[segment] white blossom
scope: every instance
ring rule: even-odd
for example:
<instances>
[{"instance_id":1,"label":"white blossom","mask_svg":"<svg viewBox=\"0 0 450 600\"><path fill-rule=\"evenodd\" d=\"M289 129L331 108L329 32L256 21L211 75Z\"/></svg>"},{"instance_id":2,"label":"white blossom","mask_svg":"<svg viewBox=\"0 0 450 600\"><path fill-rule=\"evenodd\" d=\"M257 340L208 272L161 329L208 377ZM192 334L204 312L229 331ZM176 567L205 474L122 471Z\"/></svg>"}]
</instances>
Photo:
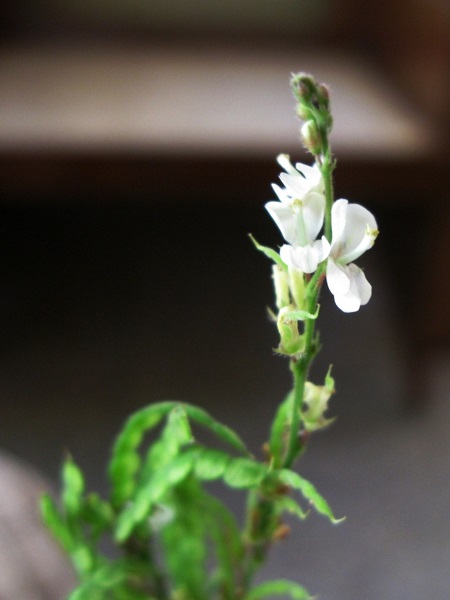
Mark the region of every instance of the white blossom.
<instances>
[{"instance_id":1,"label":"white blossom","mask_svg":"<svg viewBox=\"0 0 450 600\"><path fill-rule=\"evenodd\" d=\"M361 305L366 305L372 295L372 287L366 278L362 270L352 262L373 246L378 233L376 220L370 212L359 204L351 204L347 200L341 199L335 202L332 207L332 242L327 264L327 284L334 297L337 306L346 313L358 311Z\"/></svg>"},{"instance_id":2,"label":"white blossom","mask_svg":"<svg viewBox=\"0 0 450 600\"><path fill-rule=\"evenodd\" d=\"M330 246L324 235L321 240L316 239L323 225L325 206L324 185L322 176L317 166L310 166L297 163L295 167L290 163L288 155L280 155L277 160L287 173L281 173L280 178L285 187L283 188L275 184L272 186L280 201L271 201L266 204L266 208L280 230L284 238L288 244L283 245L280 252L281 259L288 265L308 274L314 272L319 264L328 256Z\"/></svg>"}]
</instances>

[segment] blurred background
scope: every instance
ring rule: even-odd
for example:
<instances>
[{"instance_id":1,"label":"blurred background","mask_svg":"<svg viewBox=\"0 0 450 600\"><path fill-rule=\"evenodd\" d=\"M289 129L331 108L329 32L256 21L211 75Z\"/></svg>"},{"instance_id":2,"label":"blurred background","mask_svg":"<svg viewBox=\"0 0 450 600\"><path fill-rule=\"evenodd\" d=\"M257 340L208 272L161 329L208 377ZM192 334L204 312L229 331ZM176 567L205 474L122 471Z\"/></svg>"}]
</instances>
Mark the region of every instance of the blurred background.
<instances>
[{"instance_id":1,"label":"blurred background","mask_svg":"<svg viewBox=\"0 0 450 600\"><path fill-rule=\"evenodd\" d=\"M354 316L340 313L325 289L320 326L324 347L312 374L319 384L332 362L337 388L330 413L339 417L331 429L315 438L299 469L314 481L346 523L334 528L315 517L297 526L284 547L276 548L263 576L291 577L328 600L448 600L450 589L450 476L449 231L448 177L449 7L445 0L393 0L367 4L353 0L114 1L110 0L4 0L0 9L0 446L2 453L0 504L0 599L54 600L70 588L72 575L38 526L34 509L37 491L57 483L60 464L67 449L86 471L90 487L105 491L104 465L115 433L129 412L161 398L196 402L239 431L258 454L275 407L291 384L286 362L272 355L277 333L265 314L273 299L269 263L248 241L249 231L265 246L282 242L263 207L278 176L277 153L290 153L294 161L309 161L301 146L289 82L290 72L308 71L329 84L335 123L332 141L337 158L336 195L366 205L376 215L381 233L374 250L359 260L375 290L371 302Z\"/></svg>"}]
</instances>

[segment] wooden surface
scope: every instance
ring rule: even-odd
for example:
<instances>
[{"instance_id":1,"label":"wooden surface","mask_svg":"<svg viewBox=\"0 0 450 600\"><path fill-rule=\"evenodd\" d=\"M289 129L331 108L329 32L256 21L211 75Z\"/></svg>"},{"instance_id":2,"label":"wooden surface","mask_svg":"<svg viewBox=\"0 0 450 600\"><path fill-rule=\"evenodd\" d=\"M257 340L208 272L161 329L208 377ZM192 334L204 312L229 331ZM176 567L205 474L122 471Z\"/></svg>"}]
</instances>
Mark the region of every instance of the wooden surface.
<instances>
[{"instance_id":1,"label":"wooden surface","mask_svg":"<svg viewBox=\"0 0 450 600\"><path fill-rule=\"evenodd\" d=\"M31 45L3 47L0 56L0 151L80 151L89 152L140 151L151 154L177 155L189 153L199 156L273 156L280 152L299 151L298 126L289 85L290 74L301 70L310 72L330 85L335 123L332 140L338 155L410 157L422 155L432 149L433 136L424 117L401 99L361 56L334 51L326 53L266 48L251 48L188 46L77 45L73 46L47 45L41 43L37 48Z\"/></svg>"}]
</instances>

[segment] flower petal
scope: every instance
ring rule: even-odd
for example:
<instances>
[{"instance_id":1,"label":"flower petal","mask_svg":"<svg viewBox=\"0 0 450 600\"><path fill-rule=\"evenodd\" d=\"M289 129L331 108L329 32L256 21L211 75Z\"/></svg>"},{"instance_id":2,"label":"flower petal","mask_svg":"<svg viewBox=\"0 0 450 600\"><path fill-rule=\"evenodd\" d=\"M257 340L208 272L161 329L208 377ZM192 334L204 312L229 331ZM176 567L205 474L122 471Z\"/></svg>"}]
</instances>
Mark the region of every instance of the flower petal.
<instances>
[{"instance_id":1,"label":"flower petal","mask_svg":"<svg viewBox=\"0 0 450 600\"><path fill-rule=\"evenodd\" d=\"M289 155L285 154L281 154L277 156L277 161L280 166L288 173L293 175L297 175L296 168L291 164Z\"/></svg>"},{"instance_id":2,"label":"flower petal","mask_svg":"<svg viewBox=\"0 0 450 600\"><path fill-rule=\"evenodd\" d=\"M285 264L301 271L304 273L313 273L321 262L327 258L329 251L330 245L324 236L321 240L317 240L311 245L293 247L289 245L283 245L280 250L280 256Z\"/></svg>"},{"instance_id":3,"label":"flower petal","mask_svg":"<svg viewBox=\"0 0 450 600\"><path fill-rule=\"evenodd\" d=\"M358 311L361 305L366 305L372 295L372 287L366 278L362 270L354 264L346 265L348 266L336 265L333 260L329 260L327 268L327 283L334 296L336 305L344 312L348 313ZM348 282L345 282L344 277L345 276Z\"/></svg>"},{"instance_id":4,"label":"flower petal","mask_svg":"<svg viewBox=\"0 0 450 600\"><path fill-rule=\"evenodd\" d=\"M329 258L327 264L326 278L329 289L334 296L341 296L346 294L350 288L350 279L345 266L339 265L330 257Z\"/></svg>"},{"instance_id":5,"label":"flower petal","mask_svg":"<svg viewBox=\"0 0 450 600\"><path fill-rule=\"evenodd\" d=\"M296 231L294 215L291 207L277 201L273 201L266 203L265 207L276 224L279 228L285 240L289 243L295 245L296 241Z\"/></svg>"},{"instance_id":6,"label":"flower petal","mask_svg":"<svg viewBox=\"0 0 450 600\"><path fill-rule=\"evenodd\" d=\"M364 272L356 265L352 263L348 265L348 269L350 270L352 282L352 287L358 294L360 299L361 305L366 305L369 301L372 295L372 287L365 276Z\"/></svg>"},{"instance_id":7,"label":"flower petal","mask_svg":"<svg viewBox=\"0 0 450 600\"><path fill-rule=\"evenodd\" d=\"M303 202L303 218L309 243L310 242L314 241L319 233L323 225L325 210L325 206L326 202L323 194L316 192L310 192Z\"/></svg>"},{"instance_id":8,"label":"flower petal","mask_svg":"<svg viewBox=\"0 0 450 600\"><path fill-rule=\"evenodd\" d=\"M331 255L342 264L347 264L355 260L367 250L372 247L378 234L376 221L373 215L361 205L348 203L348 200L340 199L333 204L332 211L332 244Z\"/></svg>"},{"instance_id":9,"label":"flower petal","mask_svg":"<svg viewBox=\"0 0 450 600\"><path fill-rule=\"evenodd\" d=\"M294 202L294 198L293 197L285 188L281 188L280 186L276 184L272 184L272 187L281 202L289 206Z\"/></svg>"}]
</instances>

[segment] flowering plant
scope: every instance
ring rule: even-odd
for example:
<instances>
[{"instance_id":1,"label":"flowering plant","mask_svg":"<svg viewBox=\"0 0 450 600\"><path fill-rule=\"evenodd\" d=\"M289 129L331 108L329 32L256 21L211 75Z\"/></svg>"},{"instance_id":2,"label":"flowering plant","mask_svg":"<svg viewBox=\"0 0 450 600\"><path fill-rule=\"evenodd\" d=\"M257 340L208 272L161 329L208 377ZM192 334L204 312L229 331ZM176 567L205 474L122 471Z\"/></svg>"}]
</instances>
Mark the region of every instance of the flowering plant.
<instances>
[{"instance_id":1,"label":"flowering plant","mask_svg":"<svg viewBox=\"0 0 450 600\"><path fill-rule=\"evenodd\" d=\"M329 505L312 484L293 469L297 460L305 450L309 435L332 422L325 414L335 386L330 368L321 386L308 380L311 365L320 348L316 324L319 314L319 295L325 279L339 309L353 313L370 300L371 288L362 270L353 262L374 244L378 229L373 215L360 205L333 197L332 173L335 167L328 140L332 125L328 89L308 75L300 74L291 79L299 117L305 122L300 131L305 145L314 157L314 165L292 164L286 155L279 156L281 185L272 186L278 199L265 205L286 242L278 251L253 241L257 248L272 260L276 311L269 311L281 335L277 351L288 358L293 378L293 389L276 409L262 459L253 457L237 434L196 406L168 401L150 405L129 417L115 442L108 470L111 492L107 500L94 493L86 493L83 473L70 456L63 466L63 488L59 504L46 494L41 500L42 517L71 559L79 578L79 586L69 595L70 600L254 600L278 596L305 599L311 596L300 584L282 579L255 584L255 574L265 560L272 542L286 535L285 512L303 519L307 516L304 501L333 522L338 522ZM216 479L247 494L246 511L243 526L208 486ZM111 557L103 552L101 543L104 537L112 538L117 550ZM198 428L208 429L218 443L212 447L203 442Z\"/></svg>"}]
</instances>

